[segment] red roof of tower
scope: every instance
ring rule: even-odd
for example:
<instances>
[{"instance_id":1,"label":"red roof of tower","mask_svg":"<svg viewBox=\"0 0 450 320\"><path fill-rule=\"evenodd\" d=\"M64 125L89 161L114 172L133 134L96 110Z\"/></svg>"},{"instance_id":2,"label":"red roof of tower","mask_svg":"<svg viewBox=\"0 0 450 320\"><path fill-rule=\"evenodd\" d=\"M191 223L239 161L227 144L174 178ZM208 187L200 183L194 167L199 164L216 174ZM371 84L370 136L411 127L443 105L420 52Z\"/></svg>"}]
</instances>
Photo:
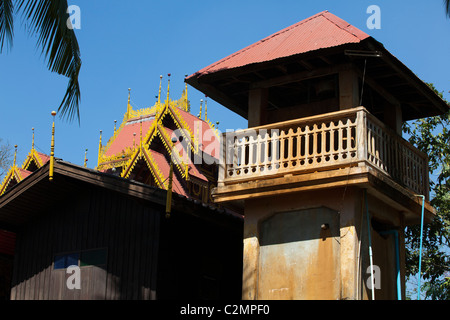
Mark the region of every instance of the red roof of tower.
<instances>
[{"instance_id":1,"label":"red roof of tower","mask_svg":"<svg viewBox=\"0 0 450 320\"><path fill-rule=\"evenodd\" d=\"M313 16L288 27L249 46L213 64L198 71L195 75L202 75L216 72L222 70L240 67L251 64L264 62L320 49L328 48L351 43L357 43L371 36L367 34L327 11L323 11Z\"/></svg>"},{"instance_id":2,"label":"red roof of tower","mask_svg":"<svg viewBox=\"0 0 450 320\"><path fill-rule=\"evenodd\" d=\"M370 80L377 85L383 96L387 93L402 104L403 121L405 121L442 114L449 109L448 105L430 88L379 42L369 35L329 12L323 11L271 35L216 62L200 70L186 78L186 82L212 99L245 118L248 118L248 103L250 88L268 86L271 79L289 81L290 76L300 76L302 72L313 72L317 70L351 63L360 73L365 67ZM366 68L362 58L347 55L346 50L376 54L378 58L375 62L370 60ZM283 100L277 97L277 92L273 92L268 103L278 109Z\"/></svg>"}]
</instances>

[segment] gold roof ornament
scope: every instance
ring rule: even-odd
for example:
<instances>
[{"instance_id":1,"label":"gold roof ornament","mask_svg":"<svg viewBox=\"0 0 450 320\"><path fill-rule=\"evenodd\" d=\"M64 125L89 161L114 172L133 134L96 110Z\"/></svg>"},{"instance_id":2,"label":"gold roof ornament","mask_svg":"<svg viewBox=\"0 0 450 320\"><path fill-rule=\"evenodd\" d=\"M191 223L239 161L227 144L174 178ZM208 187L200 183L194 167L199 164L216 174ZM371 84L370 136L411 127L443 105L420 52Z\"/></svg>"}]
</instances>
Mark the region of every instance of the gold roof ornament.
<instances>
[{"instance_id":1,"label":"gold roof ornament","mask_svg":"<svg viewBox=\"0 0 450 320\"><path fill-rule=\"evenodd\" d=\"M102 149L102 130L100 130L99 144L98 159L98 165L99 165L101 161Z\"/></svg>"},{"instance_id":2,"label":"gold roof ornament","mask_svg":"<svg viewBox=\"0 0 450 320\"><path fill-rule=\"evenodd\" d=\"M163 76L161 74L160 76L159 90L158 97L158 105L160 105L161 101L161 90L162 80Z\"/></svg>"},{"instance_id":3,"label":"gold roof ornament","mask_svg":"<svg viewBox=\"0 0 450 320\"><path fill-rule=\"evenodd\" d=\"M16 165L17 150L18 146L16 145L14 146L15 148L13 163L13 167L17 166Z\"/></svg>"},{"instance_id":4,"label":"gold roof ornament","mask_svg":"<svg viewBox=\"0 0 450 320\"><path fill-rule=\"evenodd\" d=\"M129 119L131 115L132 110L131 101L131 88L128 88L128 97L127 110L127 114L126 118Z\"/></svg>"},{"instance_id":5,"label":"gold roof ornament","mask_svg":"<svg viewBox=\"0 0 450 320\"><path fill-rule=\"evenodd\" d=\"M207 97L205 94L205 121L207 121Z\"/></svg>"},{"instance_id":6,"label":"gold roof ornament","mask_svg":"<svg viewBox=\"0 0 450 320\"><path fill-rule=\"evenodd\" d=\"M54 177L54 167L55 159L54 155L55 141L55 121L56 111L52 111L51 114L53 117L52 132L51 145L50 160L49 177L49 181L53 181Z\"/></svg>"},{"instance_id":7,"label":"gold roof ornament","mask_svg":"<svg viewBox=\"0 0 450 320\"><path fill-rule=\"evenodd\" d=\"M87 155L88 149L85 149L85 154L84 163L84 167L87 168L87 161L88 163Z\"/></svg>"},{"instance_id":8,"label":"gold roof ornament","mask_svg":"<svg viewBox=\"0 0 450 320\"><path fill-rule=\"evenodd\" d=\"M169 104L170 88L170 78L171 74L169 72L168 77L168 85L167 94L167 98L166 103Z\"/></svg>"},{"instance_id":9,"label":"gold roof ornament","mask_svg":"<svg viewBox=\"0 0 450 320\"><path fill-rule=\"evenodd\" d=\"M201 119L202 117L202 111L203 99L200 99L200 106L198 118Z\"/></svg>"},{"instance_id":10,"label":"gold roof ornament","mask_svg":"<svg viewBox=\"0 0 450 320\"><path fill-rule=\"evenodd\" d=\"M35 148L35 137L34 130L35 130L33 126L32 131L32 150L36 149Z\"/></svg>"},{"instance_id":11,"label":"gold roof ornament","mask_svg":"<svg viewBox=\"0 0 450 320\"><path fill-rule=\"evenodd\" d=\"M184 111L189 112L189 108L188 95L188 88L187 83L185 80L185 85L184 100L185 105L184 106ZM185 79L189 76L187 75L185 75Z\"/></svg>"}]
</instances>

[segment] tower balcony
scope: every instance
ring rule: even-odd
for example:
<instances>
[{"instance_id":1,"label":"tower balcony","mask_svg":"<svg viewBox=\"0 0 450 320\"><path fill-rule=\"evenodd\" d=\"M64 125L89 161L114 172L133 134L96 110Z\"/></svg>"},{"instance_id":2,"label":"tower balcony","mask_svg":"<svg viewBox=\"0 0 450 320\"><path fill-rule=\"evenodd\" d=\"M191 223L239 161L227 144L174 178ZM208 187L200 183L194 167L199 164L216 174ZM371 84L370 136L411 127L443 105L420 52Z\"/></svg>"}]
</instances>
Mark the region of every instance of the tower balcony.
<instances>
[{"instance_id":1,"label":"tower balcony","mask_svg":"<svg viewBox=\"0 0 450 320\"><path fill-rule=\"evenodd\" d=\"M233 201L305 190L339 187L352 184L377 189L393 199L405 196L411 200L418 195L424 195L428 201L429 190L428 157L371 114L363 107L350 109L256 127L223 134L221 159L218 186L213 192L213 199L217 202Z\"/></svg>"}]
</instances>

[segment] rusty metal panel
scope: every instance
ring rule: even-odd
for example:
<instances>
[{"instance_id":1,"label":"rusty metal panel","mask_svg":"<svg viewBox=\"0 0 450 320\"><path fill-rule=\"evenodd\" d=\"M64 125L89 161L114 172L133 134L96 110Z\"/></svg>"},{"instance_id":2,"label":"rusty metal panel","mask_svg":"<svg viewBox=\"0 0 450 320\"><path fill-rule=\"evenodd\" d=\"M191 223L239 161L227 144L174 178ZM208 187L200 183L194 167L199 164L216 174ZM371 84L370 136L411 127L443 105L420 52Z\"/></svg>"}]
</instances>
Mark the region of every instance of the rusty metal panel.
<instances>
[{"instance_id":1,"label":"rusty metal panel","mask_svg":"<svg viewBox=\"0 0 450 320\"><path fill-rule=\"evenodd\" d=\"M297 211L277 213L261 223L260 228L260 242L258 299L306 300L313 299L340 299L340 245L339 220L338 213L325 207Z\"/></svg>"}]
</instances>

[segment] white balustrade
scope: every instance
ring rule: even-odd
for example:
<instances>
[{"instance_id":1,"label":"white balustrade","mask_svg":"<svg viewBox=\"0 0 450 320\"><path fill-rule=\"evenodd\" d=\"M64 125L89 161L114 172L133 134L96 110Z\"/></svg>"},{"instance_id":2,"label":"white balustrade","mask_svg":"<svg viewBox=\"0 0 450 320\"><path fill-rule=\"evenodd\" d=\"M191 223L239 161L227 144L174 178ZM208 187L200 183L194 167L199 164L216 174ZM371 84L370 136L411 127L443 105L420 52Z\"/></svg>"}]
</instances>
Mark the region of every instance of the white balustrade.
<instances>
[{"instance_id":1,"label":"white balustrade","mask_svg":"<svg viewBox=\"0 0 450 320\"><path fill-rule=\"evenodd\" d=\"M223 152L219 175L219 187L228 184L309 172L329 170L361 164L369 164L390 176L393 180L419 194L428 194L428 162L427 157L369 113L362 107L257 127L223 134Z\"/></svg>"}]
</instances>

